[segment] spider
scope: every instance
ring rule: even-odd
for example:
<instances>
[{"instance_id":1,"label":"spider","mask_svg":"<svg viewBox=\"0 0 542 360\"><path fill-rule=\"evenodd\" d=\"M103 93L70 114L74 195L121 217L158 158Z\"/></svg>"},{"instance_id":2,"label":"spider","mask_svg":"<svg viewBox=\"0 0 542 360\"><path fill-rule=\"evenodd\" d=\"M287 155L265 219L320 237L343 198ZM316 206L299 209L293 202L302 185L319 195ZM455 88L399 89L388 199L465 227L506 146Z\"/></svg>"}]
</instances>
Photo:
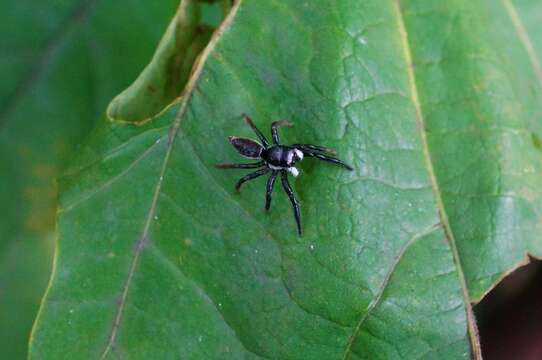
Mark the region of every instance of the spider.
<instances>
[{"instance_id":1,"label":"spider","mask_svg":"<svg viewBox=\"0 0 542 360\"><path fill-rule=\"evenodd\" d=\"M249 116L243 114L243 118L256 134L261 143L250 139L230 136L229 141L242 156L252 159L259 159L259 162L244 164L220 164L215 167L222 169L258 169L241 178L234 187L240 193L241 186L246 182L257 178L271 172L267 185L265 208L269 212L272 198L272 193L276 178L280 172L282 185L292 205L299 235L302 234L299 203L296 198L288 180L288 172L296 178L299 174L298 169L293 165L297 162L303 160L305 156L312 157L341 166L349 170L354 169L334 156L335 151L321 146L309 144L303 144L281 145L279 141L278 128L282 126L290 127L293 125L286 120L275 121L271 125L272 145L255 125Z\"/></svg>"}]
</instances>

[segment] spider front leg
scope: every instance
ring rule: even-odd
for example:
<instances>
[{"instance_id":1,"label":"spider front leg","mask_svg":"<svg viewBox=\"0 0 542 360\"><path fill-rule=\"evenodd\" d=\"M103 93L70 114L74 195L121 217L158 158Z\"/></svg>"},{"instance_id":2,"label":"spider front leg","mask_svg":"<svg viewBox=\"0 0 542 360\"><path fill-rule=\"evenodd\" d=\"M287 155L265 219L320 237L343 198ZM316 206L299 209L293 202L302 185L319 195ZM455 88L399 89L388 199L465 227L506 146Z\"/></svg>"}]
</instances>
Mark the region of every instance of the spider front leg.
<instances>
[{"instance_id":1,"label":"spider front leg","mask_svg":"<svg viewBox=\"0 0 542 360\"><path fill-rule=\"evenodd\" d=\"M240 189L243 183L252 180L261 176L264 175L270 171L270 169L266 167L266 168L261 169L247 175L241 178L236 184L235 188L237 192L240 192Z\"/></svg>"},{"instance_id":2,"label":"spider front leg","mask_svg":"<svg viewBox=\"0 0 542 360\"><path fill-rule=\"evenodd\" d=\"M313 150L318 152L322 152L330 154L336 154L336 151L332 149L317 145L309 144L292 144L291 146L300 150L305 150L309 151Z\"/></svg>"},{"instance_id":3,"label":"spider front leg","mask_svg":"<svg viewBox=\"0 0 542 360\"><path fill-rule=\"evenodd\" d=\"M279 141L278 128L282 126L290 127L294 125L292 124L286 120L279 120L281 121L276 121L272 123L271 128L272 137L274 145L279 145Z\"/></svg>"},{"instance_id":4,"label":"spider front leg","mask_svg":"<svg viewBox=\"0 0 542 360\"><path fill-rule=\"evenodd\" d=\"M279 172L277 171L273 171L267 182L267 185L265 210L268 211L270 208L271 203L272 199L272 193L275 181Z\"/></svg>"},{"instance_id":5,"label":"spider front leg","mask_svg":"<svg viewBox=\"0 0 542 360\"><path fill-rule=\"evenodd\" d=\"M306 147L300 147L299 149L302 151L305 156L314 157L327 162L330 162L343 167L351 171L353 170L353 168L341 160L337 158L316 150L312 150Z\"/></svg>"},{"instance_id":6,"label":"spider front leg","mask_svg":"<svg viewBox=\"0 0 542 360\"><path fill-rule=\"evenodd\" d=\"M301 237L302 234L300 214L300 209L299 204L291 187L288 181L287 173L284 169L281 172L281 179L283 187L290 200L292 204L293 209L298 231L298 233Z\"/></svg>"}]
</instances>

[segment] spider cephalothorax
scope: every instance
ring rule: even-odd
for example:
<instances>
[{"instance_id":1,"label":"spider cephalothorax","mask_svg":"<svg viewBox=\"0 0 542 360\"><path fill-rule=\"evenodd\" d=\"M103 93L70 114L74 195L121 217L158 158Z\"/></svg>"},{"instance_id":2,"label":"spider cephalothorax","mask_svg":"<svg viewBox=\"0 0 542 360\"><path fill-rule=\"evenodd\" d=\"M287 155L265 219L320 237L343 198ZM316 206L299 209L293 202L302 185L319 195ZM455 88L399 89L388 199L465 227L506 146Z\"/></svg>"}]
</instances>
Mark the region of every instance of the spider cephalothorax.
<instances>
[{"instance_id":1,"label":"spider cephalothorax","mask_svg":"<svg viewBox=\"0 0 542 360\"><path fill-rule=\"evenodd\" d=\"M262 144L250 139L237 137L230 137L229 139L232 144L240 154L248 158L261 160L255 163L243 164L223 164L217 165L218 168L227 169L259 169L241 178L236 185L236 190L239 191L243 183L271 172L271 175L267 182L266 202L265 209L269 210L271 203L271 195L276 178L280 172L282 185L292 204L297 225L298 233L302 234L299 204L288 181L287 172L291 173L295 178L300 173L294 165L306 157L313 157L339 165L349 170L353 170L353 168L333 156L334 151L324 147L316 145L307 144L279 145L278 127L283 126L292 126L287 120L276 121L271 124L272 144L269 144L267 139L247 115L244 115L245 120L255 133Z\"/></svg>"}]
</instances>

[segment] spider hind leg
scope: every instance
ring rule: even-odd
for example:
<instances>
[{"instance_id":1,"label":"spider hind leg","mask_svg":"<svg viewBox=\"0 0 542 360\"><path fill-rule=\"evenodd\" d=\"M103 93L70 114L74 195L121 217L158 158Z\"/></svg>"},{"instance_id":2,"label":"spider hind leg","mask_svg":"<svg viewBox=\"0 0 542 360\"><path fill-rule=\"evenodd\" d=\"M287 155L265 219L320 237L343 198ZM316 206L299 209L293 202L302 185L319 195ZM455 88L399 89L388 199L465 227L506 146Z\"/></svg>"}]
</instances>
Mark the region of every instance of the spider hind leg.
<instances>
[{"instance_id":1,"label":"spider hind leg","mask_svg":"<svg viewBox=\"0 0 542 360\"><path fill-rule=\"evenodd\" d=\"M257 136L261 142L264 148L266 148L270 145L267 139L263 134L256 126L252 120L247 114L242 115L245 120L245 121L251 128Z\"/></svg>"},{"instance_id":2,"label":"spider hind leg","mask_svg":"<svg viewBox=\"0 0 542 360\"><path fill-rule=\"evenodd\" d=\"M225 169L250 169L262 167L264 163L265 162L261 161L256 163L240 164L233 164L229 163L223 164L219 164L215 165L216 168Z\"/></svg>"}]
</instances>

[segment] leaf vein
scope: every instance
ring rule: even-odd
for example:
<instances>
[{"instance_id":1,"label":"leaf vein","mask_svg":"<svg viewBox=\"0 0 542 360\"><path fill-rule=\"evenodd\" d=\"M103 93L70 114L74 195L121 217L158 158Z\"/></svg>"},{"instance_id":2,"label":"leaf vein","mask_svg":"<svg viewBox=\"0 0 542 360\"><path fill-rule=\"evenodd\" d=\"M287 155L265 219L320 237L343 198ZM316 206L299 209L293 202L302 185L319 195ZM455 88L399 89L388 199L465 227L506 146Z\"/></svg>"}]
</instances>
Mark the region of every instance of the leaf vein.
<instances>
[{"instance_id":1,"label":"leaf vein","mask_svg":"<svg viewBox=\"0 0 542 360\"><path fill-rule=\"evenodd\" d=\"M502 0L503 5L506 9L507 13L511 19L515 28L517 34L521 43L525 49L534 71L536 74L540 86L542 86L542 65L537 55L532 42L522 21L516 9L510 0Z\"/></svg>"},{"instance_id":2,"label":"leaf vein","mask_svg":"<svg viewBox=\"0 0 542 360\"><path fill-rule=\"evenodd\" d=\"M217 304L213 299L207 292L198 282L193 279L186 276L182 270L182 268L178 267L174 262L163 253L163 251L156 246L151 246L151 252L158 260L162 262L167 269L173 273L178 277L183 278L188 280L209 303L213 304L213 306L226 326L230 329L241 345L247 352L253 354L259 358L270 359L249 349L242 340L237 331L227 320ZM174 322L172 319L166 319L169 321Z\"/></svg>"},{"instance_id":3,"label":"leaf vein","mask_svg":"<svg viewBox=\"0 0 542 360\"><path fill-rule=\"evenodd\" d=\"M112 185L116 182L121 179L127 174L138 164L149 155L154 148L160 142L155 142L138 157L128 166L124 170L107 181L98 187L90 191L84 196L74 201L66 206L61 208L59 206L59 213L66 212L71 210L82 203L90 199Z\"/></svg>"},{"instance_id":4,"label":"leaf vein","mask_svg":"<svg viewBox=\"0 0 542 360\"><path fill-rule=\"evenodd\" d=\"M394 273L408 249L418 240L436 231L442 227L440 223L431 226L420 233L413 236L403 245L386 275L376 295L368 306L366 311L362 316L348 342L345 352L343 356L343 360L347 360L352 353L352 346L363 325L372 312L381 301L386 288L389 284Z\"/></svg>"}]
</instances>

